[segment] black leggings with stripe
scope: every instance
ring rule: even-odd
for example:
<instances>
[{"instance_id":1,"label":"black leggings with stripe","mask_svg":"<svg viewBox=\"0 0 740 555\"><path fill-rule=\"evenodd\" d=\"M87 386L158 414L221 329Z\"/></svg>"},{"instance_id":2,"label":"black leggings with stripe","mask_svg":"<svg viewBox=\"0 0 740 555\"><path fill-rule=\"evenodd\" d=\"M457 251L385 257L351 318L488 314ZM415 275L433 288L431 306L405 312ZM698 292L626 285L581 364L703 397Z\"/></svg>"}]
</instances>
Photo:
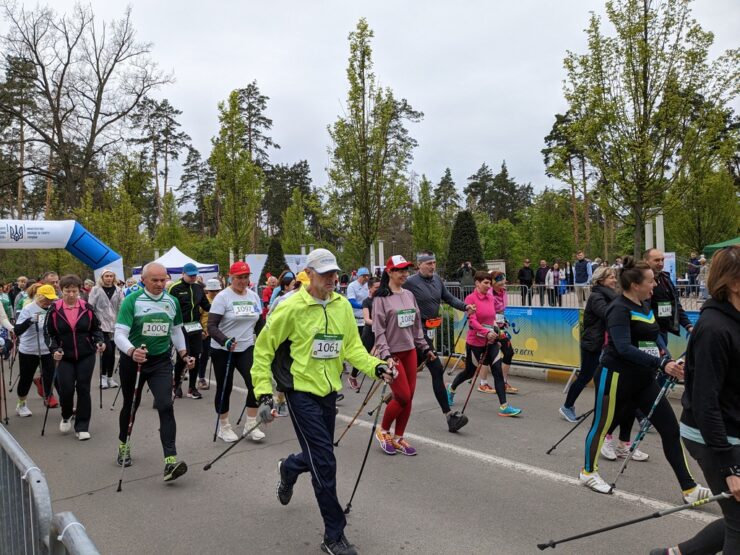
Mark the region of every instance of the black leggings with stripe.
<instances>
[{"instance_id":1,"label":"black leggings with stripe","mask_svg":"<svg viewBox=\"0 0 740 555\"><path fill-rule=\"evenodd\" d=\"M661 389L650 371L643 375L630 372L622 374L602 366L597 371L595 376L596 400L593 423L586 437L584 471L591 472L598 470L598 455L606 433L615 417L620 420L625 411L630 415L634 415L635 410L639 408L643 413L648 414ZM682 490L687 490L697 486L688 468L680 438L678 421L667 399L663 397L651 417L651 422L661 437L665 457L673 469Z\"/></svg>"}]
</instances>

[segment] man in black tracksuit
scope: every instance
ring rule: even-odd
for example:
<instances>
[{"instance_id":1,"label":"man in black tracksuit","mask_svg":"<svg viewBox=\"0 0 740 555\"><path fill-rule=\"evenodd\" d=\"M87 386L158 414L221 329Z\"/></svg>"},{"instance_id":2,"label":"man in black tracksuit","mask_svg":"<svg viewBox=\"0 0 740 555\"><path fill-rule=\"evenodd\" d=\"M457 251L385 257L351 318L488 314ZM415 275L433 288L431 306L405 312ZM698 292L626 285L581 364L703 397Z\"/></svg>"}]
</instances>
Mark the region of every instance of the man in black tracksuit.
<instances>
[{"instance_id":1,"label":"man in black tracksuit","mask_svg":"<svg viewBox=\"0 0 740 555\"><path fill-rule=\"evenodd\" d=\"M651 306L660 328L660 335L666 347L666 354L671 355L667 352L668 332L680 337L680 327L684 327L689 334L693 327L679 300L679 294L668 273L663 271L664 263L664 253L657 249L649 249L644 254L644 258L655 274L657 285L653 290L651 301Z\"/></svg>"},{"instance_id":2,"label":"man in black tracksuit","mask_svg":"<svg viewBox=\"0 0 740 555\"><path fill-rule=\"evenodd\" d=\"M196 385L198 370L198 359L202 352L203 338L203 330L200 322L201 310L206 312L210 311L211 306L206 296L204 286L197 281L198 269L195 264L188 263L183 266L182 278L171 285L168 292L179 301L183 319L183 332L185 337L188 356L195 358L195 365L189 371L189 387L187 397L195 399L203 398ZM182 375L185 363L179 358L175 366L174 391L175 397L182 398L182 391L181 387Z\"/></svg>"},{"instance_id":3,"label":"man in black tracksuit","mask_svg":"<svg viewBox=\"0 0 740 555\"><path fill-rule=\"evenodd\" d=\"M408 278L403 287L412 292L418 305L422 321L425 337L431 349L434 350L433 341L437 329L431 326L432 321L439 319L439 308L442 300L457 310L471 312L475 311L475 305L467 305L462 301L453 296L446 288L440 277L435 273L436 267L436 257L431 251L422 251L417 256L417 263L418 273ZM451 413L443 376L444 371L439 357L431 361L427 360L426 364L431 374L434 394L447 421L449 431L455 433L468 422L467 416L456 411ZM418 360L424 360L425 357L418 356Z\"/></svg>"},{"instance_id":4,"label":"man in black tracksuit","mask_svg":"<svg viewBox=\"0 0 740 555\"><path fill-rule=\"evenodd\" d=\"M525 258L523 267L519 269L517 277L521 288L522 305L527 306L532 304L532 288L534 280L534 273L530 266L530 260Z\"/></svg>"}]
</instances>

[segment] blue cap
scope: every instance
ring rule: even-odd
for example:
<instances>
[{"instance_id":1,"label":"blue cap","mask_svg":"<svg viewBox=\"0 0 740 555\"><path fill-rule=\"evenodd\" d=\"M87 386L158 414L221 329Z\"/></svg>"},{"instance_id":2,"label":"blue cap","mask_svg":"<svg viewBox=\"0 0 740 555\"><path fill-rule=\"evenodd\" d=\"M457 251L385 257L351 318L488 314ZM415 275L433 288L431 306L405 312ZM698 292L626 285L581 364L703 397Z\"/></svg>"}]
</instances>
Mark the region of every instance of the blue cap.
<instances>
[{"instance_id":1,"label":"blue cap","mask_svg":"<svg viewBox=\"0 0 740 555\"><path fill-rule=\"evenodd\" d=\"M196 276L200 273L196 265L192 263L186 263L183 267L183 272L185 275L192 276Z\"/></svg>"},{"instance_id":2,"label":"blue cap","mask_svg":"<svg viewBox=\"0 0 740 555\"><path fill-rule=\"evenodd\" d=\"M357 271L357 276L368 276L370 275L370 271L365 267L360 267Z\"/></svg>"}]
</instances>

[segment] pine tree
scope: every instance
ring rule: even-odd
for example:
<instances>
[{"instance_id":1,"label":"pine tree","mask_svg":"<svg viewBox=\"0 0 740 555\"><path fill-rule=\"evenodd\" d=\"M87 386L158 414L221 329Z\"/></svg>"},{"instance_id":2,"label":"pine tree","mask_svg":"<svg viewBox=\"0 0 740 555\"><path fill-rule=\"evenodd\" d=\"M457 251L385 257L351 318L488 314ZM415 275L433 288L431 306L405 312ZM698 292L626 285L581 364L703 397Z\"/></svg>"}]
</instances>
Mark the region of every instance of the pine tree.
<instances>
[{"instance_id":1,"label":"pine tree","mask_svg":"<svg viewBox=\"0 0 740 555\"><path fill-rule=\"evenodd\" d=\"M422 174L417 203L416 201L412 208L412 225L413 247L415 251L424 250L430 250L435 252L439 249L440 235L440 215L432 199L431 188L431 182Z\"/></svg>"},{"instance_id":2,"label":"pine tree","mask_svg":"<svg viewBox=\"0 0 740 555\"><path fill-rule=\"evenodd\" d=\"M284 255L282 246L280 240L276 237L272 237L270 241L268 249L267 258L265 265L260 276L259 283L261 284L266 281L266 274L269 273L277 277L284 270L288 267Z\"/></svg>"},{"instance_id":3,"label":"pine tree","mask_svg":"<svg viewBox=\"0 0 740 555\"><path fill-rule=\"evenodd\" d=\"M280 149L279 145L270 137L265 134L272 129L273 121L264 114L267 107L268 96L261 94L256 79L245 87L237 90L239 111L244 125L244 134L242 140L242 145L249 153L253 162L264 169L269 163L268 148Z\"/></svg>"},{"instance_id":4,"label":"pine tree","mask_svg":"<svg viewBox=\"0 0 740 555\"><path fill-rule=\"evenodd\" d=\"M187 227L202 234L213 235L216 231L214 223L209 214L213 200L214 178L213 171L209 163L201 159L201 154L195 148L189 147L186 160L183 166L178 191L178 206L191 205L195 208L187 212L183 218Z\"/></svg>"},{"instance_id":5,"label":"pine tree","mask_svg":"<svg viewBox=\"0 0 740 555\"><path fill-rule=\"evenodd\" d=\"M452 277L463 262L470 261L472 265L475 269L485 269L485 262L475 220L471 211L467 210L463 210L458 213L451 233L450 242L446 264L446 277Z\"/></svg>"}]
</instances>

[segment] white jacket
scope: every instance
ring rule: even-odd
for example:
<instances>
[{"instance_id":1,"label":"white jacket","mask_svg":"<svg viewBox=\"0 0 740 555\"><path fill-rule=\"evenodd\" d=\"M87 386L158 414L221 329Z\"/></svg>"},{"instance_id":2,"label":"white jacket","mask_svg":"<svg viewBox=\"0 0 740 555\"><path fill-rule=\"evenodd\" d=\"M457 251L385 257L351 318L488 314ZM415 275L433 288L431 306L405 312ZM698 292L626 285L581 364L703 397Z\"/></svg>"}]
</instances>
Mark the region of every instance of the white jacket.
<instances>
[{"instance_id":1,"label":"white jacket","mask_svg":"<svg viewBox=\"0 0 740 555\"><path fill-rule=\"evenodd\" d=\"M561 269L558 272L557 282L554 281L555 276L553 271L551 268L546 275L545 281L545 285L547 289L553 289L560 284L565 281L565 271Z\"/></svg>"}]
</instances>

